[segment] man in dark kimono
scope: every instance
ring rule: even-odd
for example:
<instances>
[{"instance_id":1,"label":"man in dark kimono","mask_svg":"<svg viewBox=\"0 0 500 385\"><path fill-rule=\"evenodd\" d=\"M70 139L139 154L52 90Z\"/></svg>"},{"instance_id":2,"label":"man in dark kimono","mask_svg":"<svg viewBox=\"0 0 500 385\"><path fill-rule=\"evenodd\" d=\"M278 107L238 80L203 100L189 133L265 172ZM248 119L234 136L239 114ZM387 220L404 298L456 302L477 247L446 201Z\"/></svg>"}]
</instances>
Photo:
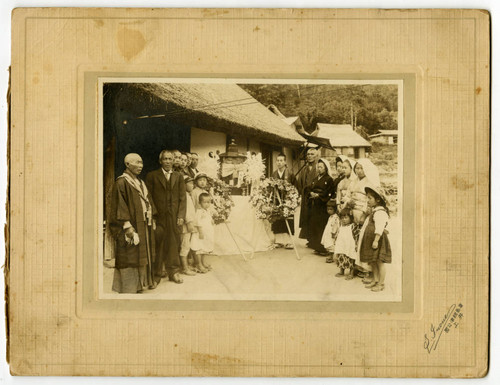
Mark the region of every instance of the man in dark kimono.
<instances>
[{"instance_id":1,"label":"man in dark kimono","mask_svg":"<svg viewBox=\"0 0 500 385\"><path fill-rule=\"evenodd\" d=\"M275 247L284 247L287 249L292 249L293 245L288 230L289 228L292 235L294 234L294 220L293 217L291 218L277 220L271 224L271 228L275 236ZM285 180L295 186L295 178L292 172L289 171L286 165L286 156L281 153L277 157L276 164L278 169L272 173L272 178L276 179ZM286 198L285 193L281 191L280 196L282 202ZM286 226L288 221L288 227ZM275 202L279 204L280 202Z\"/></svg>"},{"instance_id":2,"label":"man in dark kimono","mask_svg":"<svg viewBox=\"0 0 500 385\"><path fill-rule=\"evenodd\" d=\"M308 204L307 206L308 197L304 195L304 191L307 187L311 185L317 176L317 171L316 167L317 163L317 152L318 152L316 148L309 148L307 152L306 159L306 164L304 168L300 171L297 177L297 188L301 197L301 207L299 225L301 229L299 236L299 238L307 239L309 232L307 228L308 224ZM309 241L308 244L309 247Z\"/></svg>"},{"instance_id":3,"label":"man in dark kimono","mask_svg":"<svg viewBox=\"0 0 500 385\"><path fill-rule=\"evenodd\" d=\"M183 177L179 172L172 170L174 161L174 156L172 152L164 150L160 154L159 160L161 167L157 170L150 172L146 177L146 184L150 192L158 212L156 233L157 245L157 257L154 272L155 279L158 283L163 275L162 269L164 264L168 279L178 284L183 282L179 274L181 267L179 252L181 244L180 234L186 213L186 189Z\"/></svg>"},{"instance_id":4,"label":"man in dark kimono","mask_svg":"<svg viewBox=\"0 0 500 385\"><path fill-rule=\"evenodd\" d=\"M145 183L138 177L143 167L142 158L137 154L131 153L126 156L124 161L126 168L125 172L117 178L112 190L111 211L109 221L110 229L115 241L115 268L112 289L120 293L138 293L148 288L153 290L156 286L153 280L152 268L155 258L154 218L156 214L156 210Z\"/></svg>"}]
</instances>

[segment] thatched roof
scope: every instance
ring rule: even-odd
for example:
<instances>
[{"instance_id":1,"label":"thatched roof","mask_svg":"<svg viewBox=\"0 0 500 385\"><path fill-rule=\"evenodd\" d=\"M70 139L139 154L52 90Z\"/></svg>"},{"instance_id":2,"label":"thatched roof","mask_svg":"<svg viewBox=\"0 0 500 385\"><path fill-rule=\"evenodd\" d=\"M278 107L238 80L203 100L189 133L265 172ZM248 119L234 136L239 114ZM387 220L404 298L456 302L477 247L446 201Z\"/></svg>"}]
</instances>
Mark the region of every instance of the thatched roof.
<instances>
[{"instance_id":1,"label":"thatched roof","mask_svg":"<svg viewBox=\"0 0 500 385\"><path fill-rule=\"evenodd\" d=\"M305 141L298 133L281 119L236 84L206 83L135 83L131 86L147 92L166 102L165 118L179 120L194 127L215 131L225 132L231 135L242 135L271 143L287 145L300 145Z\"/></svg>"},{"instance_id":2,"label":"thatched roof","mask_svg":"<svg viewBox=\"0 0 500 385\"><path fill-rule=\"evenodd\" d=\"M314 134L319 137L321 137L329 139L332 146L336 148L341 147L371 147L371 144L353 130L351 125L347 124L335 124L317 123L317 129Z\"/></svg>"}]
</instances>

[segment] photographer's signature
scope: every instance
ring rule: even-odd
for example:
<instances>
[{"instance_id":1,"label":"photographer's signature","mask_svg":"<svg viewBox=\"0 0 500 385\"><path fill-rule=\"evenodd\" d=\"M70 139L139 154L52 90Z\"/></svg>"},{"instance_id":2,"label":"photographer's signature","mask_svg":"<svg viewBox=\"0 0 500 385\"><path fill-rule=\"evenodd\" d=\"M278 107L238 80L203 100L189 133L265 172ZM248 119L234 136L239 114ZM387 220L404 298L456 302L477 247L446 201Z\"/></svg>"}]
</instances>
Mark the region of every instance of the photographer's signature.
<instances>
[{"instance_id":1,"label":"photographer's signature","mask_svg":"<svg viewBox=\"0 0 500 385\"><path fill-rule=\"evenodd\" d=\"M458 305L454 304L450 306L448 310L441 320L437 326L431 323L430 329L429 333L424 334L424 347L429 354L434 350L435 350L440 340L441 336L443 332L448 333L452 327L457 328L459 323L459 320L463 318L463 314L462 312L463 306L460 302Z\"/></svg>"}]
</instances>

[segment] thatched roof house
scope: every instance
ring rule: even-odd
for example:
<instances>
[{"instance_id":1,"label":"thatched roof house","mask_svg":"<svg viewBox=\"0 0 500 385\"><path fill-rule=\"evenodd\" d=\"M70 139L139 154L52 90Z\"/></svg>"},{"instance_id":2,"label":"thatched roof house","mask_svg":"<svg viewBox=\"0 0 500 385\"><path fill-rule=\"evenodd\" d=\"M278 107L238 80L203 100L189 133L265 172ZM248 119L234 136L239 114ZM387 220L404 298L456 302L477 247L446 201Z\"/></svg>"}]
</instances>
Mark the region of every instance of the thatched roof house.
<instances>
[{"instance_id":1,"label":"thatched roof house","mask_svg":"<svg viewBox=\"0 0 500 385\"><path fill-rule=\"evenodd\" d=\"M303 142L303 138L295 132L289 129L289 125L269 110L236 84L218 83L142 83L130 85L133 87L157 97L165 102L166 117L173 120L180 119L194 127L201 127L208 130L219 131L232 135L244 135L250 138L254 137L275 144L292 145L299 145Z\"/></svg>"}]
</instances>

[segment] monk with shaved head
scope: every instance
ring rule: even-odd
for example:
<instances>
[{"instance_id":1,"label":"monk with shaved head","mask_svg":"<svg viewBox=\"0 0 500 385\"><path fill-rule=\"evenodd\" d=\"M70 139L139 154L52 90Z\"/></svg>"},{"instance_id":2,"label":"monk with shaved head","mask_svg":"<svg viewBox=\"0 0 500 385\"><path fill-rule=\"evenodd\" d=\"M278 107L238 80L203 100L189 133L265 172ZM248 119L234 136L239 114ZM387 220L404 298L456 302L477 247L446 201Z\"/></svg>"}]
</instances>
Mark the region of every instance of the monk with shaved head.
<instances>
[{"instance_id":1,"label":"monk with shaved head","mask_svg":"<svg viewBox=\"0 0 500 385\"><path fill-rule=\"evenodd\" d=\"M143 160L138 154L130 153L125 156L124 161L126 169L116 180L112 190L111 209L109 224L111 232L115 240L115 269L112 289L119 293L140 293L147 289L154 289L156 285L153 279L153 266L155 258L155 239L154 234L156 210L145 183L139 177L143 167Z\"/></svg>"}]
</instances>

